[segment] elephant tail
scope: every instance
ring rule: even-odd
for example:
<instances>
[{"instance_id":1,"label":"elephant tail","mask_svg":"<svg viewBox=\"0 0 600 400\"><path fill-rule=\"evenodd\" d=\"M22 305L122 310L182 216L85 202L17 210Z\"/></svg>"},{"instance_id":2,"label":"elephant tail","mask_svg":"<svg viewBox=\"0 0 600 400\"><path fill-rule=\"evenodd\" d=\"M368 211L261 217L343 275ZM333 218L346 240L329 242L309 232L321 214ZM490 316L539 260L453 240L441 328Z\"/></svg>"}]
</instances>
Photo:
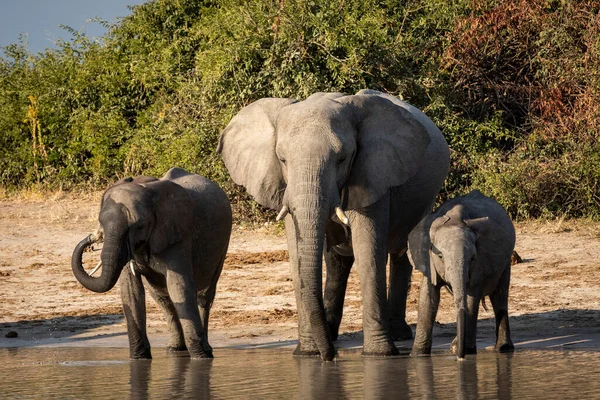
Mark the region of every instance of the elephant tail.
<instances>
[{"instance_id":1,"label":"elephant tail","mask_svg":"<svg viewBox=\"0 0 600 400\"><path fill-rule=\"evenodd\" d=\"M485 301L485 296L482 296L481 303L483 307L486 312L488 311L488 308Z\"/></svg>"}]
</instances>

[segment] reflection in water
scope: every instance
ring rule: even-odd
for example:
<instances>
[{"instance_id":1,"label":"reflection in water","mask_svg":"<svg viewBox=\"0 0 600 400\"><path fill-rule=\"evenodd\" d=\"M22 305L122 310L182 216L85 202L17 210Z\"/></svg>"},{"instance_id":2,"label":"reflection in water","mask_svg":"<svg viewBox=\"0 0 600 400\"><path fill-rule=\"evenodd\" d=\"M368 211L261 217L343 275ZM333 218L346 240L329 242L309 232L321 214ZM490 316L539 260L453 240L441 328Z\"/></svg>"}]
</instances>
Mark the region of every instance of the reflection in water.
<instances>
[{"instance_id":1,"label":"reflection in water","mask_svg":"<svg viewBox=\"0 0 600 400\"><path fill-rule=\"evenodd\" d=\"M150 382L151 372L151 360L136 360L130 362L130 387L131 385L130 396L131 399L146 399L149 397L148 384Z\"/></svg>"},{"instance_id":2,"label":"reflection in water","mask_svg":"<svg viewBox=\"0 0 600 400\"><path fill-rule=\"evenodd\" d=\"M406 365L406 359L402 358L363 358L363 365L364 376L363 387L364 399L387 399L392 395L396 397L408 392L408 377Z\"/></svg>"},{"instance_id":3,"label":"reflection in water","mask_svg":"<svg viewBox=\"0 0 600 400\"><path fill-rule=\"evenodd\" d=\"M463 361L447 362L451 360L439 360L445 356L423 357L417 357L412 360L412 367L415 371L420 394L425 398L454 398L467 400L485 397L500 399L511 399L512 382L511 377L511 361L514 354L497 354L490 353L478 356L470 356ZM550 360L555 354L547 351ZM494 364L490 362L493 358ZM436 366L437 371L433 373ZM450 390L454 387L455 391Z\"/></svg>"},{"instance_id":4,"label":"reflection in water","mask_svg":"<svg viewBox=\"0 0 600 400\"><path fill-rule=\"evenodd\" d=\"M165 382L153 396L150 396L150 382L154 380L152 374L153 362L150 360L131 360L130 365L130 399L147 399L151 397L170 398L186 398L195 397L203 399L210 399L210 377L212 366L212 360L192 360L188 357L183 357L173 356L166 359L166 371L157 368L155 374L165 374ZM163 376L154 378L158 380L162 379Z\"/></svg>"},{"instance_id":5,"label":"reflection in water","mask_svg":"<svg viewBox=\"0 0 600 400\"><path fill-rule=\"evenodd\" d=\"M302 399L323 399L327 398L336 399L343 399L349 397L344 391L344 363L325 363L316 358L309 358L301 357L294 360L298 370L298 378L299 384L298 397Z\"/></svg>"},{"instance_id":6,"label":"reflection in water","mask_svg":"<svg viewBox=\"0 0 600 400\"><path fill-rule=\"evenodd\" d=\"M458 377L458 381L456 398L462 400L470 400L479 398L478 391L478 386L477 363L473 360L457 361Z\"/></svg>"},{"instance_id":7,"label":"reflection in water","mask_svg":"<svg viewBox=\"0 0 600 400\"><path fill-rule=\"evenodd\" d=\"M357 352L343 351L338 361L325 363L313 358L293 358L288 351L266 350L236 350L216 349L214 360L191 360L185 357L157 353L154 360L127 361L128 349L84 348L40 348L16 349L0 349L0 398L113 398L117 399L182 398L255 398L326 399L363 398L371 399L392 398L453 398L466 399L489 398L505 399L530 397L577 398L600 398L600 381L589 378L600 368L600 356L598 352L572 351L568 352L540 351L526 351L500 355L490 352L482 352L461 362L446 354L435 354L431 357L364 358Z\"/></svg>"},{"instance_id":8,"label":"reflection in water","mask_svg":"<svg viewBox=\"0 0 600 400\"><path fill-rule=\"evenodd\" d=\"M435 390L433 370L433 357L417 357L413 359L413 363L415 367L416 373L417 382L421 393L423 397L427 399L432 399L437 398Z\"/></svg>"},{"instance_id":9,"label":"reflection in water","mask_svg":"<svg viewBox=\"0 0 600 400\"><path fill-rule=\"evenodd\" d=\"M500 400L511 399L512 385L511 364L513 353L508 353L503 355L499 355L496 359L496 385L498 389L497 393L496 398Z\"/></svg>"}]
</instances>

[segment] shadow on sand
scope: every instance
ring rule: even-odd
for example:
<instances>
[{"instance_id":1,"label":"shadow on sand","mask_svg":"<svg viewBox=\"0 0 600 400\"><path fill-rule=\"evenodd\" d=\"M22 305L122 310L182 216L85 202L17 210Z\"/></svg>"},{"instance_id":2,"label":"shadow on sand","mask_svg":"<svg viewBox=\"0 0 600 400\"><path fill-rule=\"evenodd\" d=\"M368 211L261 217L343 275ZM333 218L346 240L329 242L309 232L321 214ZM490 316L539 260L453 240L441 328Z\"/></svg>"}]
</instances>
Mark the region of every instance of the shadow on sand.
<instances>
[{"instance_id":1,"label":"shadow on sand","mask_svg":"<svg viewBox=\"0 0 600 400\"><path fill-rule=\"evenodd\" d=\"M516 348L575 348L580 349L600 347L600 310L579 310L560 309L552 311L519 315L510 317L511 335ZM456 333L456 323L441 324L436 323L434 327L433 350L448 350ZM495 344L495 318L479 318L477 328L477 343L478 349L482 350ZM358 331L341 333L335 345L339 349L351 349L363 347L363 331ZM231 348L247 349L254 348L285 348L295 346L297 342L296 340L280 341L245 345L225 346ZM412 340L397 341L396 345L403 354L412 348ZM413 323L412 328L414 333L416 327Z\"/></svg>"},{"instance_id":2,"label":"shadow on sand","mask_svg":"<svg viewBox=\"0 0 600 400\"><path fill-rule=\"evenodd\" d=\"M35 347L35 346L71 343L81 341L88 341L92 339L104 339L119 336L126 336L126 332L110 333L92 335L88 334L93 330L103 326L107 326L121 323L124 320L122 314L101 314L89 316L68 316L34 320L23 320L7 323L0 323L0 347ZM8 332L16 332L18 336L13 338L7 337L12 335Z\"/></svg>"}]
</instances>

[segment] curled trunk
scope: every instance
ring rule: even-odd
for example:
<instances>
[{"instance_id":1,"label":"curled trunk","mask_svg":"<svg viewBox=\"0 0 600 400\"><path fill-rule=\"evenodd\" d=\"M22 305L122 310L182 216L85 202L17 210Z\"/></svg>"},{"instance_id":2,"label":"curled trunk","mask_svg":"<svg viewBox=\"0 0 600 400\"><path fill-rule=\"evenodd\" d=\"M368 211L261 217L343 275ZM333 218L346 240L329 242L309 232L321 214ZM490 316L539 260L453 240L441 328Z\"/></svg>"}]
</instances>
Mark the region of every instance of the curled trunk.
<instances>
[{"instance_id":1,"label":"curled trunk","mask_svg":"<svg viewBox=\"0 0 600 400\"><path fill-rule=\"evenodd\" d=\"M127 251L122 244L123 242L120 237L110 237L105 239L104 247L101 254L102 266L102 274L98 277L92 277L83 269L82 259L83 253L87 247L91 246L94 242L90 234L76 246L73 253L71 262L73 274L80 283L89 290L99 293L103 293L112 289L118 280L122 267L127 263Z\"/></svg>"}]
</instances>

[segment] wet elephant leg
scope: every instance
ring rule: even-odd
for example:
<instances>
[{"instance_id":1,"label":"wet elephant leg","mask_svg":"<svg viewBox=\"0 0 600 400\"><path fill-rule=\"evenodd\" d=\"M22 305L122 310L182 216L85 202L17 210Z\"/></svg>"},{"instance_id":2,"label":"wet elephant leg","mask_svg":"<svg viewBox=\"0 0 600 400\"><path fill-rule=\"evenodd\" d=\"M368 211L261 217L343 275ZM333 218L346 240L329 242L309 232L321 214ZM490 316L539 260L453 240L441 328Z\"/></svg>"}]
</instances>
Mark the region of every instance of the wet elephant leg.
<instances>
[{"instance_id":1,"label":"wet elephant leg","mask_svg":"<svg viewBox=\"0 0 600 400\"><path fill-rule=\"evenodd\" d=\"M495 292L490 297L495 316L496 328L496 343L495 350L501 352L509 352L514 351L514 346L511 339L508 315L508 297L510 282L510 266L507 267L502 276Z\"/></svg>"},{"instance_id":2,"label":"wet elephant leg","mask_svg":"<svg viewBox=\"0 0 600 400\"><path fill-rule=\"evenodd\" d=\"M197 301L197 291L190 254L192 254L190 240L181 243L177 246L169 249L161 254L164 261L167 266L166 279L168 295L172 301L181 325L186 346L191 357L194 358L212 358L212 353L206 343L204 330L201 321Z\"/></svg>"},{"instance_id":3,"label":"wet elephant leg","mask_svg":"<svg viewBox=\"0 0 600 400\"><path fill-rule=\"evenodd\" d=\"M288 214L285 219L285 225L289 256L289 262L295 295L298 321L298 336L299 342L293 354L296 356L321 356L316 344L312 337L308 316L303 308L301 299L300 282L297 253L297 240L294 222L291 215Z\"/></svg>"},{"instance_id":4,"label":"wet elephant leg","mask_svg":"<svg viewBox=\"0 0 600 400\"><path fill-rule=\"evenodd\" d=\"M208 330L209 318L210 310L212 306L216 292L216 284L206 290L198 292L198 303L200 315L201 323L203 328L204 336L205 334L204 340L207 350L212 352L212 348L208 341Z\"/></svg>"},{"instance_id":5,"label":"wet elephant leg","mask_svg":"<svg viewBox=\"0 0 600 400\"><path fill-rule=\"evenodd\" d=\"M329 250L325 249L324 255L327 273L324 294L324 304L328 323L332 340L337 340L340 325L343 313L343 307L348 278L354 261L354 257L342 256L338 254L331 248Z\"/></svg>"},{"instance_id":6,"label":"wet elephant leg","mask_svg":"<svg viewBox=\"0 0 600 400\"><path fill-rule=\"evenodd\" d=\"M146 316L145 293L140 274L134 275L127 265L121 272L120 281L120 290L124 314L126 319L131 359L152 359L150 345L146 332Z\"/></svg>"},{"instance_id":7,"label":"wet elephant leg","mask_svg":"<svg viewBox=\"0 0 600 400\"><path fill-rule=\"evenodd\" d=\"M465 354L477 354L476 346L477 328L478 314L481 301L482 297L482 293L477 293L472 296L470 295L467 296L467 307L466 330L466 337Z\"/></svg>"},{"instance_id":8,"label":"wet elephant leg","mask_svg":"<svg viewBox=\"0 0 600 400\"><path fill-rule=\"evenodd\" d=\"M411 281L412 266L405 251L401 253L390 253L390 274L388 292L388 300L391 317L391 322L392 336L394 340L408 340L413 338L411 327L406 323L406 303Z\"/></svg>"},{"instance_id":9,"label":"wet elephant leg","mask_svg":"<svg viewBox=\"0 0 600 400\"><path fill-rule=\"evenodd\" d=\"M182 273L178 271L167 270L167 284L169 296L172 300L181 324L186 346L192 358L212 358L212 352L209 350L204 341L205 336L201 321L197 303L197 296L195 284L190 274Z\"/></svg>"},{"instance_id":10,"label":"wet elephant leg","mask_svg":"<svg viewBox=\"0 0 600 400\"><path fill-rule=\"evenodd\" d=\"M183 351L187 350L182 328L174 305L167 293L155 287L147 281L149 284L149 291L152 298L153 298L163 311L164 316L167 323L169 334L169 340L167 346L167 351Z\"/></svg>"},{"instance_id":11,"label":"wet elephant leg","mask_svg":"<svg viewBox=\"0 0 600 400\"><path fill-rule=\"evenodd\" d=\"M418 319L416 333L411 355L414 356L422 355L431 353L433 328L440 301L440 288L433 285L427 277L423 277L419 294L418 309Z\"/></svg>"},{"instance_id":12,"label":"wet elephant leg","mask_svg":"<svg viewBox=\"0 0 600 400\"><path fill-rule=\"evenodd\" d=\"M363 355L387 356L399 354L391 336L390 319L387 300L386 282L387 244L389 217L389 196L388 194L372 205L350 213L349 217L352 230L352 246L354 250L355 262L359 273L361 292L363 303L363 322L364 338Z\"/></svg>"}]
</instances>

